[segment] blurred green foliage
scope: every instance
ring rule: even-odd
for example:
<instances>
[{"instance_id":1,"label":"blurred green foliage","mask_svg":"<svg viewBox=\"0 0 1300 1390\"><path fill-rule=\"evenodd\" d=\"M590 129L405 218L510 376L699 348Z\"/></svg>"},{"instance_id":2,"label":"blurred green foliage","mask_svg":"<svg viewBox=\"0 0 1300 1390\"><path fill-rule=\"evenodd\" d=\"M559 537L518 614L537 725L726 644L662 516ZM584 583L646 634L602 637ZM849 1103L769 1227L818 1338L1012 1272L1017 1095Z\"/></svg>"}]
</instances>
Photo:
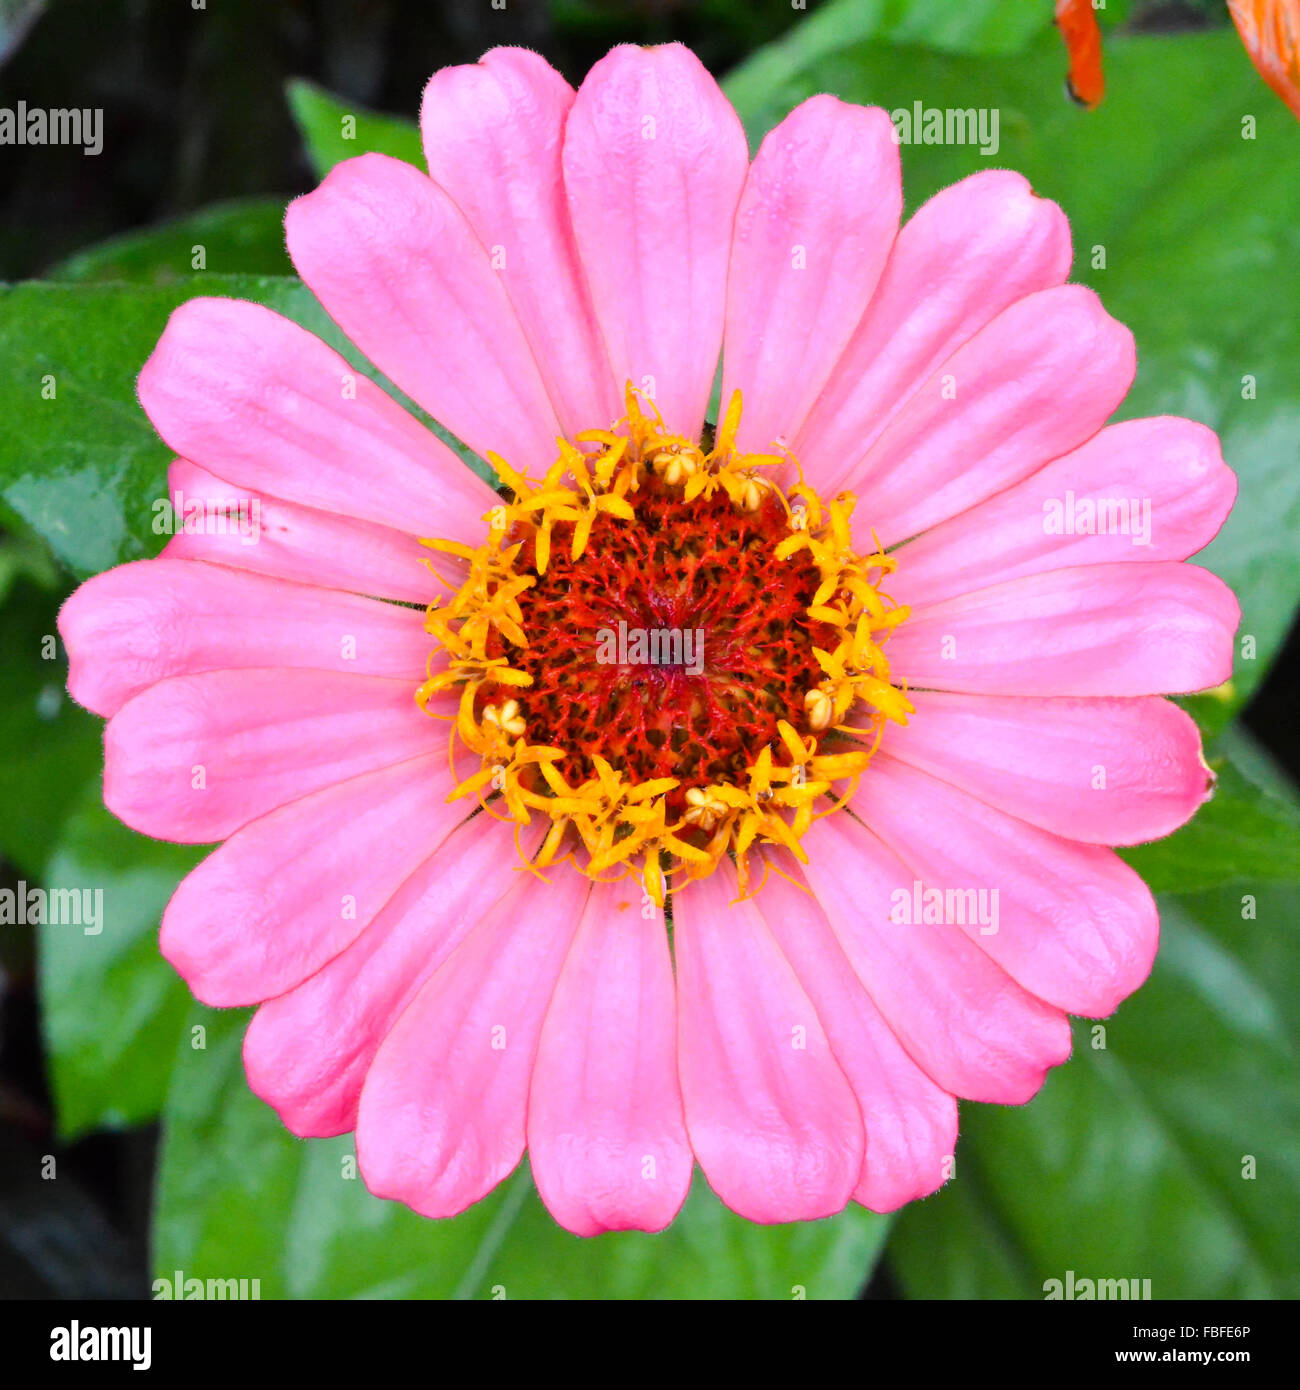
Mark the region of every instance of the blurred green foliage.
<instances>
[{"instance_id":1,"label":"blurred green foliage","mask_svg":"<svg viewBox=\"0 0 1300 1390\"><path fill-rule=\"evenodd\" d=\"M490 1196L455 1220L432 1222L369 1194L356 1171L351 1138L304 1143L287 1134L272 1111L249 1092L238 1053L247 1011L217 1013L196 1006L181 1044L168 1109L155 1226L155 1267L159 1272L258 1271L264 1297L540 1298L679 1299L710 1297L757 1299L853 1297L884 1240L888 1222L858 1208L830 1221L758 1228L724 1209L698 1175L682 1214L664 1234L614 1233L583 1241L557 1227L536 1194L525 1163ZM255 1223L240 1219L251 1210L261 1214Z\"/></svg>"}]
</instances>

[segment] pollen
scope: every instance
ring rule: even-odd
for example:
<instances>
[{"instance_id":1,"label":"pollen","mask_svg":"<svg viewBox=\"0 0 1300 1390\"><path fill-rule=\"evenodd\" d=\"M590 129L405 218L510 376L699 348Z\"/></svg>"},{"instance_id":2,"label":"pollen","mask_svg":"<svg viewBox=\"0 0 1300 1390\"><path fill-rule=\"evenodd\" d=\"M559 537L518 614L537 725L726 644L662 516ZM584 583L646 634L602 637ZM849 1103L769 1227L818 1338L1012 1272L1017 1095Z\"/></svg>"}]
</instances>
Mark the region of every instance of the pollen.
<instances>
[{"instance_id":1,"label":"pollen","mask_svg":"<svg viewBox=\"0 0 1300 1390\"><path fill-rule=\"evenodd\" d=\"M487 812L526 825L539 815L550 822L534 872L565 864L603 881L635 874L655 904L733 857L744 891L757 891L767 846L783 846L803 860L800 839L814 819L842 807L866 770L887 722L905 723L913 708L888 668L887 639L908 614L885 591L897 561L882 552L855 553L849 526L856 500L846 492L824 503L788 453L741 453L736 444L742 401L736 392L716 433L699 442L670 434L656 410L628 385L623 419L557 442L556 460L540 480L516 472L504 458L488 455L502 482L503 502L487 513L480 547L434 538L422 543L465 562L465 582L426 610L431 646L428 673L415 698L432 716L452 719L453 798L475 797ZM454 693L455 715L435 711L432 697ZM778 475L800 478L783 489Z\"/></svg>"}]
</instances>

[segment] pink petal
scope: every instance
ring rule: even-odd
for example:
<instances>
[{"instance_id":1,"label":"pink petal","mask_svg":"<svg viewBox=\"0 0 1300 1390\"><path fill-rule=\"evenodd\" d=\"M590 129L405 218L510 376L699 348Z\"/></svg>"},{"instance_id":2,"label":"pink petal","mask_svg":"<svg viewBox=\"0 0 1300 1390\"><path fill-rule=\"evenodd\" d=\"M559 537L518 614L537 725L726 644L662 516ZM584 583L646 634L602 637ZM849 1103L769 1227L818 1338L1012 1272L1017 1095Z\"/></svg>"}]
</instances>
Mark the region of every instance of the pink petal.
<instances>
[{"instance_id":1,"label":"pink petal","mask_svg":"<svg viewBox=\"0 0 1300 1390\"><path fill-rule=\"evenodd\" d=\"M1203 425L1173 416L1128 421L1104 428L1077 449L1051 463L1017 485L908 542L895 553L900 568L890 581L890 592L899 604L927 604L1031 573L1095 563L1183 560L1210 542L1222 524L1236 497L1237 478L1222 460L1218 437ZM1099 518L1105 534L1087 534Z\"/></svg>"},{"instance_id":2,"label":"pink petal","mask_svg":"<svg viewBox=\"0 0 1300 1390\"><path fill-rule=\"evenodd\" d=\"M710 878L694 882L674 899L674 941L678 975L680 1077L690 1142L712 1187L725 1204L751 1221L773 1222L820 1218L839 1211L851 1196L861 1174L864 1149L864 1123L852 1091L829 1046L818 1015L753 902L731 903L739 892L733 867L725 859Z\"/></svg>"},{"instance_id":3,"label":"pink petal","mask_svg":"<svg viewBox=\"0 0 1300 1390\"><path fill-rule=\"evenodd\" d=\"M400 160L368 153L335 166L317 190L291 203L285 216L289 252L301 276L345 333L395 384L455 436L481 455L494 449L519 470L544 469L555 459L558 424L531 350L489 254L451 198L428 177Z\"/></svg>"},{"instance_id":4,"label":"pink petal","mask_svg":"<svg viewBox=\"0 0 1300 1390\"><path fill-rule=\"evenodd\" d=\"M175 460L168 472L169 493L175 510L174 533L162 552L167 558L209 561L282 579L426 605L446 589L432 571L434 565L458 586L464 571L463 562L423 546L408 532L285 501L224 480L186 460ZM187 509L198 521L188 532L183 527ZM218 521L224 513L234 522L222 528Z\"/></svg>"},{"instance_id":5,"label":"pink petal","mask_svg":"<svg viewBox=\"0 0 1300 1390\"><path fill-rule=\"evenodd\" d=\"M450 783L444 755L430 755L380 770L325 789L283 807L241 829L183 880L164 912L160 948L200 1001L215 1007L242 1005L273 998L300 983L349 945L429 853L472 809L463 801L445 802Z\"/></svg>"},{"instance_id":6,"label":"pink petal","mask_svg":"<svg viewBox=\"0 0 1300 1390\"><path fill-rule=\"evenodd\" d=\"M447 747L449 725L434 719L415 704L412 682L319 671L284 669L218 670L161 681L133 698L110 720L105 731L104 801L109 810L130 827L155 838L185 843L210 843L225 838L245 824L300 797L358 775Z\"/></svg>"},{"instance_id":7,"label":"pink petal","mask_svg":"<svg viewBox=\"0 0 1300 1390\"><path fill-rule=\"evenodd\" d=\"M595 64L582 84L569 116L563 154L564 178L579 250L616 381L629 381L653 397L670 431L695 438L704 421L722 340L727 268L733 221L748 166L747 144L737 115L697 57L679 43L653 48L620 45Z\"/></svg>"},{"instance_id":8,"label":"pink petal","mask_svg":"<svg viewBox=\"0 0 1300 1390\"><path fill-rule=\"evenodd\" d=\"M929 772L1009 814L1067 838L1105 845L1133 844L1163 837L1185 823L1208 797L1214 780L1202 760L1200 735L1192 718L1168 701L1154 696L1123 700L981 696L917 691L909 695L917 711L905 727L890 727L884 745L890 756Z\"/></svg>"},{"instance_id":9,"label":"pink petal","mask_svg":"<svg viewBox=\"0 0 1300 1390\"><path fill-rule=\"evenodd\" d=\"M887 547L952 517L1031 474L1049 460L1076 447L1094 433L1121 402L1133 380L1136 360L1132 333L1104 311L1096 294L1080 285L1065 285L1028 296L1005 310L937 368L905 404L847 477L847 485L864 500L855 518L866 536L874 531Z\"/></svg>"},{"instance_id":10,"label":"pink petal","mask_svg":"<svg viewBox=\"0 0 1300 1390\"><path fill-rule=\"evenodd\" d=\"M111 716L131 697L166 677L219 669L279 666L399 678L410 681L412 693L425 672L432 640L424 630L422 613L409 608L188 560L160 558L121 565L84 582L64 604L58 626L70 654L69 691L78 702L97 713Z\"/></svg>"},{"instance_id":11,"label":"pink petal","mask_svg":"<svg viewBox=\"0 0 1300 1390\"><path fill-rule=\"evenodd\" d=\"M575 97L572 88L540 55L522 48L492 48L477 64L442 68L426 86L421 113L423 144L432 178L452 196L484 246L503 260L498 271L529 342L564 433L607 426L624 411L593 312L577 254L562 177L561 157L565 120Z\"/></svg>"},{"instance_id":12,"label":"pink petal","mask_svg":"<svg viewBox=\"0 0 1300 1390\"><path fill-rule=\"evenodd\" d=\"M773 871L755 901L816 1009L834 1053L854 1090L866 1127L866 1158L853 1198L875 1211L889 1211L936 1190L949 1174L957 1136L957 1107L954 1097L937 1086L905 1052L853 970L819 905L807 890L797 863L786 851L775 851L773 860L794 884Z\"/></svg>"},{"instance_id":13,"label":"pink petal","mask_svg":"<svg viewBox=\"0 0 1300 1390\"><path fill-rule=\"evenodd\" d=\"M1059 206L1035 196L1023 176L1007 170L987 170L971 176L933 196L902 228L873 298L848 347L795 440L795 450L809 477L828 495L839 488L900 407L954 351L1019 298L1064 282L1070 268L1071 254L1069 226Z\"/></svg>"},{"instance_id":14,"label":"pink petal","mask_svg":"<svg viewBox=\"0 0 1300 1390\"><path fill-rule=\"evenodd\" d=\"M953 893L953 913L967 919L955 927L898 927L902 931L961 931L1023 987L1044 1000L1072 1013L1100 1016L1109 1013L1149 975L1158 943L1158 921L1154 901L1140 877L1109 850L1062 839L1020 822L935 778L881 754L874 760L851 804L854 810L927 888ZM983 902L967 890L984 891Z\"/></svg>"},{"instance_id":15,"label":"pink petal","mask_svg":"<svg viewBox=\"0 0 1300 1390\"><path fill-rule=\"evenodd\" d=\"M1159 562L1148 564L1110 564L1052 571L1004 583L915 611L890 640L889 653L894 672L914 686L988 694L1127 696L1198 691L1224 683L1231 674L1233 637L1241 613L1232 592L1215 575L1189 564Z\"/></svg>"},{"instance_id":16,"label":"pink petal","mask_svg":"<svg viewBox=\"0 0 1300 1390\"><path fill-rule=\"evenodd\" d=\"M890 920L902 898L911 901L916 877L878 838L850 817L841 813L814 823L801 842L810 859L803 871L856 973L907 1052L940 1087L962 1098L1013 1104L1023 1103L1039 1090L1049 1068L1067 1059L1072 1039L1066 1015L1025 991L955 925L908 925Z\"/></svg>"},{"instance_id":17,"label":"pink petal","mask_svg":"<svg viewBox=\"0 0 1300 1390\"><path fill-rule=\"evenodd\" d=\"M250 1087L278 1111L283 1122L298 1136L328 1136L354 1130L362 1085L379 1046L421 986L517 880L513 825L482 814L462 824L412 874L359 936L307 981L259 1007L245 1035L243 1054ZM521 839L530 854L541 840L541 825Z\"/></svg>"},{"instance_id":18,"label":"pink petal","mask_svg":"<svg viewBox=\"0 0 1300 1390\"><path fill-rule=\"evenodd\" d=\"M481 515L495 503L495 495L451 450L376 385L308 331L264 307L243 301L199 298L176 309L137 383L140 401L162 438L179 454L240 485L291 501L428 536L481 537Z\"/></svg>"},{"instance_id":19,"label":"pink petal","mask_svg":"<svg viewBox=\"0 0 1300 1390\"><path fill-rule=\"evenodd\" d=\"M532 1079L527 1126L530 1163L540 1196L557 1221L580 1236L618 1229L661 1230L674 1218L689 1189L694 1163L684 1124L676 1061L674 978L663 917L652 905L644 916L640 882L629 879L594 886L546 1015Z\"/></svg>"},{"instance_id":20,"label":"pink petal","mask_svg":"<svg viewBox=\"0 0 1300 1390\"><path fill-rule=\"evenodd\" d=\"M902 200L900 161L893 124L884 110L847 104L829 95L817 95L801 104L765 137L750 170L737 214L728 277L722 402L740 388L745 405L738 437L741 449L767 452L778 437L791 444L866 309L897 232Z\"/></svg>"},{"instance_id":21,"label":"pink petal","mask_svg":"<svg viewBox=\"0 0 1300 1390\"><path fill-rule=\"evenodd\" d=\"M453 1216L485 1195L515 1168L524 1150L528 1090L543 1019L591 884L583 875L560 868L549 886L522 881L485 917L422 988L382 1044L362 1090L357 1129L357 1158L368 1188L378 1196L400 1200L427 1217Z\"/></svg>"}]
</instances>

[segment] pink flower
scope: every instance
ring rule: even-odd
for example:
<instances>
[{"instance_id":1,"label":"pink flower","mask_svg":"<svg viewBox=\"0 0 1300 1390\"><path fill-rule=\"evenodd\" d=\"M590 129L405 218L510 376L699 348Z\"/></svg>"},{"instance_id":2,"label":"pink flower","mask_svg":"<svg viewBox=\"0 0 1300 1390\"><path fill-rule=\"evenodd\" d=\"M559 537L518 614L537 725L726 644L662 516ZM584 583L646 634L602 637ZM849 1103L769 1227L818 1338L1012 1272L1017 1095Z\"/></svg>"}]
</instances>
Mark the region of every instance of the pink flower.
<instances>
[{"instance_id":1,"label":"pink flower","mask_svg":"<svg viewBox=\"0 0 1300 1390\"><path fill-rule=\"evenodd\" d=\"M287 212L288 247L303 278L362 353L512 486L498 496L392 398L305 330L252 303L198 299L177 310L139 380L141 404L178 457L169 479L183 525L158 559L125 565L83 584L61 614L75 698L106 717L105 802L128 825L161 839L224 843L180 885L162 920L162 950L204 1003L260 1006L244 1043L249 1082L300 1136L355 1132L368 1186L433 1217L459 1213L509 1175L524 1153L554 1217L574 1232L664 1227L682 1203L696 1158L723 1202L756 1222L825 1217L852 1199L883 1211L935 1190L949 1173L958 1097L1021 1104L1071 1051L1067 1014L1106 1015L1148 975L1158 938L1151 894L1110 847L1163 837L1192 816L1210 784L1193 721L1162 697L1227 680L1238 607L1217 577L1182 562L1214 537L1236 493L1212 431L1175 417L1108 425L1136 370L1132 338L1087 289L1064 283L1072 255L1065 216L1012 172L983 171L933 197L902 229L899 154L886 114L814 96L768 135L751 165L738 117L693 55L677 46L614 49L574 91L536 54L505 48L431 79L421 117L431 177L378 154L347 161ZM647 665L627 643L651 632L704 643ZM724 419L704 430L720 350Z\"/></svg>"}]
</instances>

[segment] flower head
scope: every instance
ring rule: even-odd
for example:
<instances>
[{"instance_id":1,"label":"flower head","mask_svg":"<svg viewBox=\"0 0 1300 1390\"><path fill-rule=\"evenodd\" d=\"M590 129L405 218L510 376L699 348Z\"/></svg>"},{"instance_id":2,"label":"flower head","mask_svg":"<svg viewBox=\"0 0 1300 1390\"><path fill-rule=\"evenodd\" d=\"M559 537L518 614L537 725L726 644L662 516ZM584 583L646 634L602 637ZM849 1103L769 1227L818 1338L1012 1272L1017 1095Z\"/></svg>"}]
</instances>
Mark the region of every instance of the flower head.
<instances>
[{"instance_id":1,"label":"flower head","mask_svg":"<svg viewBox=\"0 0 1300 1390\"><path fill-rule=\"evenodd\" d=\"M336 323L389 380L496 470L496 492L382 388L304 329L252 303L197 299L177 310L140 378L141 404L178 457L169 480L183 524L162 554L85 583L62 612L73 696L107 718L105 801L129 826L164 839L224 843L181 884L163 917L162 950L205 1003L260 1006L244 1041L249 1083L302 1136L356 1131L361 1171L373 1191L439 1217L478 1201L529 1153L540 1193L558 1220L579 1233L669 1223L698 1163L724 1202L759 1222L821 1217L853 1199L882 1211L932 1191L949 1175L958 1097L1022 1103L1071 1047L1067 1013L1108 1014L1150 971L1158 929L1150 892L1109 848L1169 834L1210 791L1195 725L1163 695L1215 687L1229 676L1237 605L1217 578L1182 562L1216 534L1236 491L1210 430L1173 417L1105 425L1132 383L1134 342L1088 290L1070 284L1066 219L1010 172L979 173L935 196L902 227L898 149L886 114L814 96L768 134L752 163L735 113L695 57L677 46L614 49L575 92L536 54L506 48L432 78L421 115L430 175L376 154L345 162L286 215L294 264ZM209 524L256 505L256 532ZM706 418L720 356L721 408Z\"/></svg>"}]
</instances>

